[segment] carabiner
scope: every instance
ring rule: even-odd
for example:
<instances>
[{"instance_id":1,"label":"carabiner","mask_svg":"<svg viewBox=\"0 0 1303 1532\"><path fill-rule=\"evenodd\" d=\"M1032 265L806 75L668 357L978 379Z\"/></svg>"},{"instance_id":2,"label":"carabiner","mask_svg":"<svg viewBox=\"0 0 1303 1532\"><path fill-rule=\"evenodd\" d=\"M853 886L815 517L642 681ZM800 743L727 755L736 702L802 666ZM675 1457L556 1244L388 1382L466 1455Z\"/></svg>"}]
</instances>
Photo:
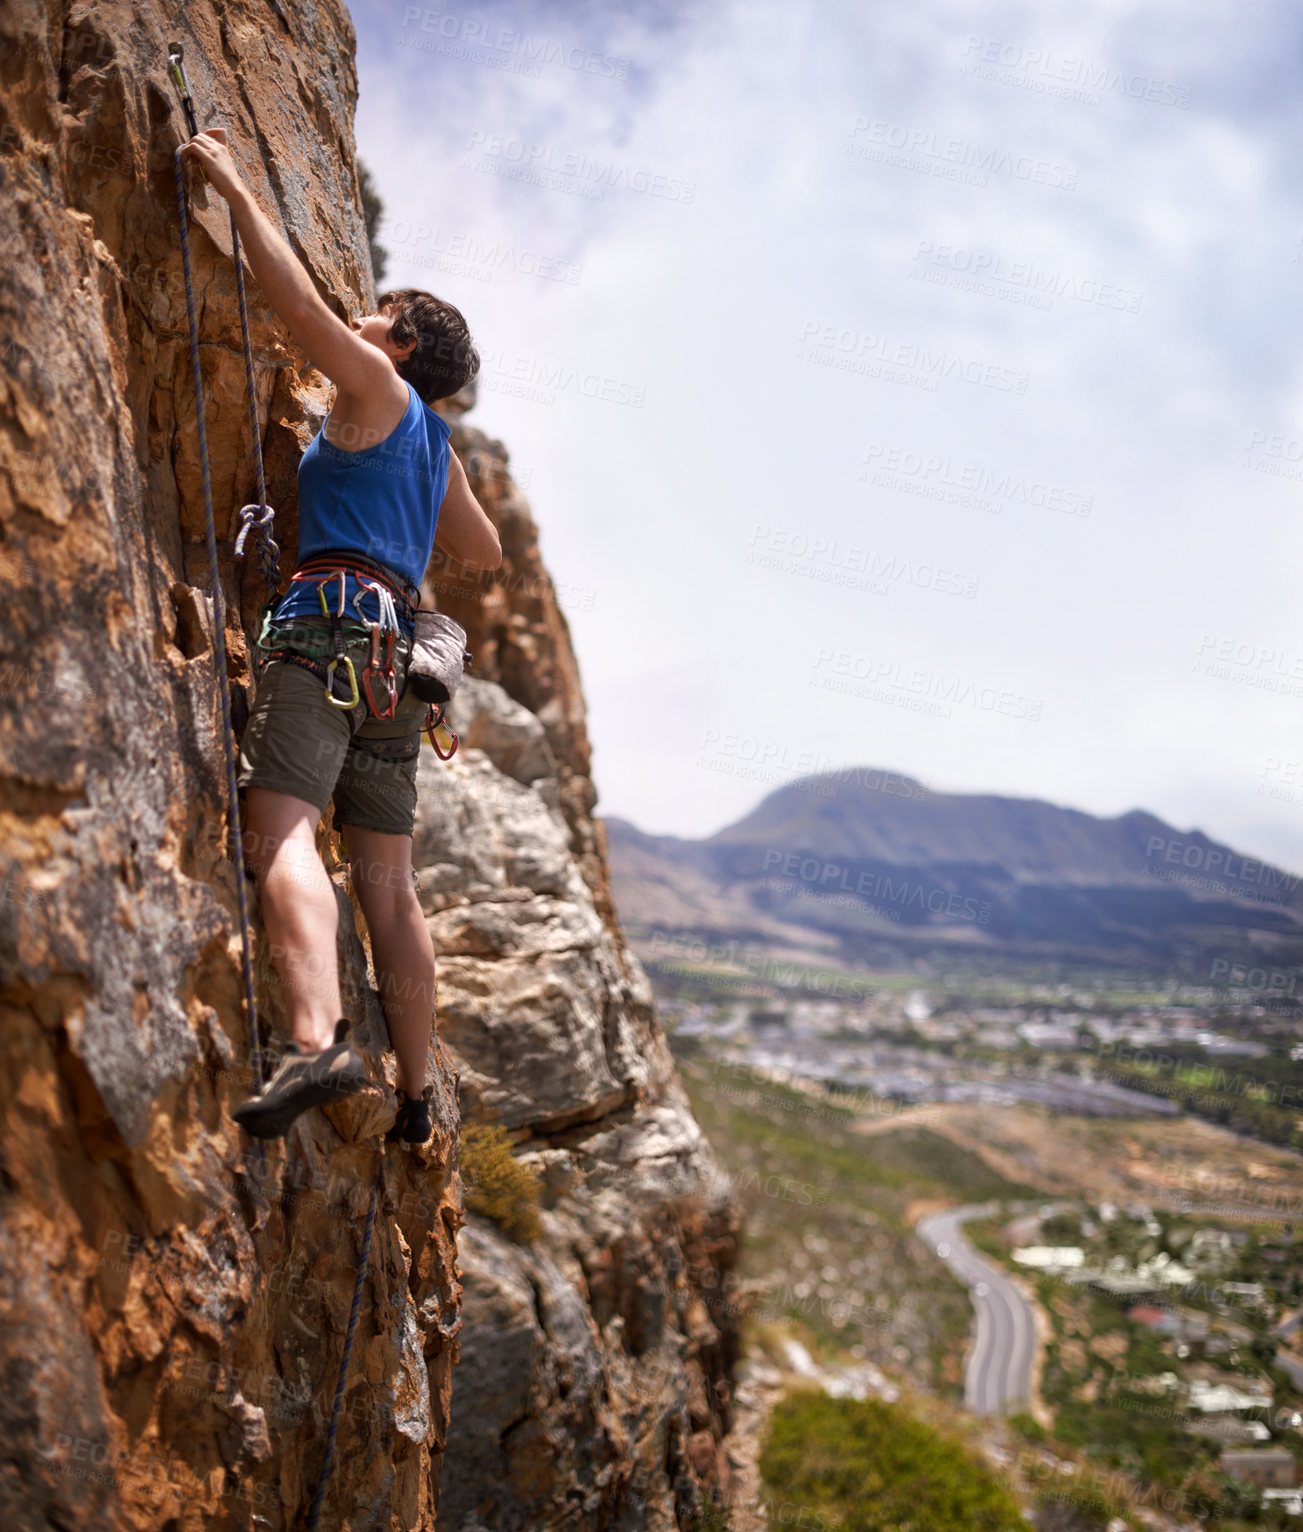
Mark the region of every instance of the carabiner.
<instances>
[{"instance_id":1,"label":"carabiner","mask_svg":"<svg viewBox=\"0 0 1303 1532\"><path fill-rule=\"evenodd\" d=\"M395 668L393 661L395 636L392 631L382 630L379 623L371 623L370 657L363 673L362 683L369 710L374 717L388 719L395 715L398 693ZM376 704L372 690L372 678L378 672L385 683L387 702L383 710ZM381 643L383 631L385 653L383 662L381 656Z\"/></svg>"},{"instance_id":2,"label":"carabiner","mask_svg":"<svg viewBox=\"0 0 1303 1532\"><path fill-rule=\"evenodd\" d=\"M337 612L332 615L326 598L325 587L332 575L328 574L318 583L318 592L323 614L332 619L332 629L346 614L346 601L347 575L344 569L340 568L332 572L338 578L339 588L339 596Z\"/></svg>"},{"instance_id":3,"label":"carabiner","mask_svg":"<svg viewBox=\"0 0 1303 1532\"><path fill-rule=\"evenodd\" d=\"M345 611L347 577L343 568L336 571L339 583L339 598L337 611L332 613L326 600L325 589L329 576L317 586L323 611L330 621L332 636L333 657L327 665L325 692L327 700L331 705L344 709L351 709L358 706L360 697L356 673L352 660L347 654L342 629L342 621ZM338 699L334 694L334 681L338 666L342 663L346 668L351 695L348 700Z\"/></svg>"},{"instance_id":4,"label":"carabiner","mask_svg":"<svg viewBox=\"0 0 1303 1532\"><path fill-rule=\"evenodd\" d=\"M346 654L341 657L332 658L327 665L327 675L325 691L326 698L331 705L345 709L355 708L359 704L360 698L357 676L351 658ZM337 668L342 663L346 668L351 694L348 700L340 700L334 695L333 688L334 679Z\"/></svg>"},{"instance_id":5,"label":"carabiner","mask_svg":"<svg viewBox=\"0 0 1303 1532\"><path fill-rule=\"evenodd\" d=\"M452 729L445 719L442 705L435 703L429 706L424 722L424 727L430 742L437 756L444 761L450 760L457 750L459 743L459 737L456 731ZM441 749L435 734L436 729L444 729L452 739L452 746L446 753Z\"/></svg>"}]
</instances>

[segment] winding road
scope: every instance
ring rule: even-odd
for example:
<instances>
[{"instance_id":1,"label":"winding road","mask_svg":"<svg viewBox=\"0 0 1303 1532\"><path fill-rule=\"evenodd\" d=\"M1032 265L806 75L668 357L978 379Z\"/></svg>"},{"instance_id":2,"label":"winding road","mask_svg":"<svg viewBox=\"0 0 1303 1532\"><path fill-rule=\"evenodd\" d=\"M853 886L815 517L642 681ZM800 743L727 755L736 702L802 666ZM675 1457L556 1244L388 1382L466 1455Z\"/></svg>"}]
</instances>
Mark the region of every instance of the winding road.
<instances>
[{"instance_id":1,"label":"winding road","mask_svg":"<svg viewBox=\"0 0 1303 1532\"><path fill-rule=\"evenodd\" d=\"M1033 1307L1003 1271L969 1244L961 1228L965 1221L997 1212L995 1204L962 1207L922 1218L917 1227L918 1235L936 1252L954 1274L968 1286L977 1318L976 1333L965 1374L965 1405L977 1415L993 1415L1029 1406L1036 1335Z\"/></svg>"}]
</instances>

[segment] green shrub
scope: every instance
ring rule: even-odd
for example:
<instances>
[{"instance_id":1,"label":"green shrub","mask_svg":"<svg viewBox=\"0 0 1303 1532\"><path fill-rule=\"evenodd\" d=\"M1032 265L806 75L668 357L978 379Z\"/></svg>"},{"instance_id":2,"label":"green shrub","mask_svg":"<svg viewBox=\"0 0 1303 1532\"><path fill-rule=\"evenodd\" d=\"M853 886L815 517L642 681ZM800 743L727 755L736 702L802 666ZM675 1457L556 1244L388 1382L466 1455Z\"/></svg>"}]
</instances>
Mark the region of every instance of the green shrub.
<instances>
[{"instance_id":1,"label":"green shrub","mask_svg":"<svg viewBox=\"0 0 1303 1532\"><path fill-rule=\"evenodd\" d=\"M505 1129L496 1124L464 1126L461 1136L460 1170L468 1209L498 1224L509 1237L519 1242L530 1242L542 1231L538 1211L540 1183L536 1171L515 1159Z\"/></svg>"},{"instance_id":2,"label":"green shrub","mask_svg":"<svg viewBox=\"0 0 1303 1532\"><path fill-rule=\"evenodd\" d=\"M1029 1412L1023 1411L1008 1416L1010 1426L1025 1440L1034 1444L1043 1444L1048 1438L1048 1434Z\"/></svg>"},{"instance_id":3,"label":"green shrub","mask_svg":"<svg viewBox=\"0 0 1303 1532\"><path fill-rule=\"evenodd\" d=\"M957 1441L912 1418L903 1408L873 1399L858 1401L834 1398L818 1393L791 1394L776 1405L759 1464L770 1498L790 1508L799 1507L808 1524L842 1528L847 1532L1027 1532L1018 1504L991 1469L975 1458Z\"/></svg>"},{"instance_id":4,"label":"green shrub","mask_svg":"<svg viewBox=\"0 0 1303 1532\"><path fill-rule=\"evenodd\" d=\"M1082 1226L1080 1217L1069 1212L1059 1212L1046 1219L1041 1226L1041 1243L1053 1246L1076 1246L1082 1242Z\"/></svg>"},{"instance_id":5,"label":"green shrub","mask_svg":"<svg viewBox=\"0 0 1303 1532\"><path fill-rule=\"evenodd\" d=\"M702 1505L698 1509L691 1524L692 1532L731 1532L731 1523L729 1519L727 1508L716 1503L709 1490L705 1490Z\"/></svg>"}]
</instances>

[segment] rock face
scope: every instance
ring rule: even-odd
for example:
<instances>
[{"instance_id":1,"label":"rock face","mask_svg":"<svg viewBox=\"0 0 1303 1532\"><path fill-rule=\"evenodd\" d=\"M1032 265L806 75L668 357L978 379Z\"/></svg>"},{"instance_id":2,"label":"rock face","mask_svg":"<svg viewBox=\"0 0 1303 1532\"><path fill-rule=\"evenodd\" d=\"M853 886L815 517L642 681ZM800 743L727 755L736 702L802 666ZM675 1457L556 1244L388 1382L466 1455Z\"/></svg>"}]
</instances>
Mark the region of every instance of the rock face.
<instances>
[{"instance_id":1,"label":"rock face","mask_svg":"<svg viewBox=\"0 0 1303 1532\"><path fill-rule=\"evenodd\" d=\"M243 1141L228 1114L250 1089L209 592L171 156L184 131L164 62L178 27L202 121L226 125L249 182L341 314L370 296L351 127L356 88L351 21L335 0L252 9L204 3L165 15L123 0L44 6L19 0L0 16L0 295L6 340L0 391L0 858L0 1510L12 1528L303 1527L316 1492L364 1240L371 1239L322 1526L426 1529L439 1526L686 1527L706 1487L726 1493L719 1466L734 1337L711 1298L734 1257L736 1218L679 1088L641 972L625 951L611 908L576 666L528 512L505 476L501 448L460 426L456 443L502 533L508 561L490 581L436 566L428 582L471 631L478 681L462 700L467 746L448 767L426 757L416 863L440 962L441 1037L431 1051L437 1125L424 1149L385 1152L393 1065L346 879L322 830L339 891L345 1008L375 1083L342 1107L309 1114L267 1149ZM225 205L196 185L189 204L231 679L238 723L251 678L245 633L262 599L256 575L232 560L235 508L255 497ZM329 397L250 286L256 385L284 576L295 548L294 467ZM521 1247L463 1209L457 1167L459 1114L502 1123L543 1175L543 1235ZM274 970L259 936L256 973L265 1040L284 1034Z\"/></svg>"},{"instance_id":2,"label":"rock face","mask_svg":"<svg viewBox=\"0 0 1303 1532\"><path fill-rule=\"evenodd\" d=\"M737 1255L737 1215L717 1166L692 1116L656 1019L647 982L610 916L604 852L589 811L592 791L572 653L545 575L516 578L538 558L535 529L486 438L462 429L456 439L504 536L504 567L487 590L433 572L441 604L467 625L477 669L509 674L515 651L526 650L533 713L491 680L465 682L452 710L464 747L448 768L426 755L421 768L422 816L413 851L439 964L439 1028L458 1064L466 1116L506 1126L540 1176L543 1233L531 1246L516 1245L486 1220L470 1215L457 1244L464 1289L460 1356L455 1376L440 1524L461 1531L539 1527L664 1528L692 1525L706 1495L725 1503L733 1490L722 1442L732 1420L730 1385L738 1335L721 1292Z\"/></svg>"}]
</instances>

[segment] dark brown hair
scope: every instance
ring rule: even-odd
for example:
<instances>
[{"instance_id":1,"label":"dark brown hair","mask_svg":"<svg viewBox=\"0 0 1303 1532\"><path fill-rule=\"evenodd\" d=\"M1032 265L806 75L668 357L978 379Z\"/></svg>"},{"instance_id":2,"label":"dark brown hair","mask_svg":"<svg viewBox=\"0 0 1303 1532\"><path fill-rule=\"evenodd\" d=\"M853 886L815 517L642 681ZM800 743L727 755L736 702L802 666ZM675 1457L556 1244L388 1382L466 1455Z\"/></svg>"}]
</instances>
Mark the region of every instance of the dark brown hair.
<instances>
[{"instance_id":1,"label":"dark brown hair","mask_svg":"<svg viewBox=\"0 0 1303 1532\"><path fill-rule=\"evenodd\" d=\"M416 339L417 349L405 360L395 364L399 375L412 384L420 398L428 405L453 395L476 377L481 363L466 321L458 308L421 289L403 289L383 293L377 300L377 313L392 304L395 310L390 336L393 343L400 346Z\"/></svg>"}]
</instances>

